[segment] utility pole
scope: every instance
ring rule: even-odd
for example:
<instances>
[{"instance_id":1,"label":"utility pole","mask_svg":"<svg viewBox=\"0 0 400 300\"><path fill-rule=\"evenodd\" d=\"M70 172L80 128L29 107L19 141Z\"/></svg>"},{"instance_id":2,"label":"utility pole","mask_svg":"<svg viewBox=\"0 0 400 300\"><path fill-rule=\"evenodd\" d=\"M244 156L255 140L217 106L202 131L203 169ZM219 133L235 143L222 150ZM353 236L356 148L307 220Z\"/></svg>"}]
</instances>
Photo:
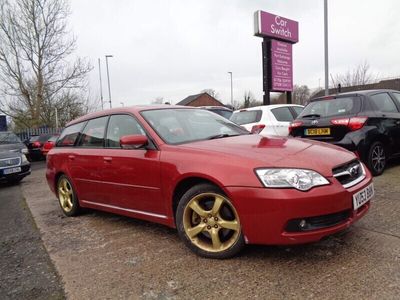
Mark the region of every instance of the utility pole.
<instances>
[{"instance_id":1,"label":"utility pole","mask_svg":"<svg viewBox=\"0 0 400 300\"><path fill-rule=\"evenodd\" d=\"M108 82L108 88L109 98L109 102L110 108L112 108L111 95L110 82L109 71L108 62L108 58L114 57L111 55L105 55L106 61L107 76Z\"/></svg>"},{"instance_id":2,"label":"utility pole","mask_svg":"<svg viewBox=\"0 0 400 300\"><path fill-rule=\"evenodd\" d=\"M328 95L329 93L329 73L328 54L328 0L324 0L324 40L325 60L325 95Z\"/></svg>"},{"instance_id":3,"label":"utility pole","mask_svg":"<svg viewBox=\"0 0 400 300\"><path fill-rule=\"evenodd\" d=\"M231 104L233 108L233 81L232 77L233 75L231 71L227 73L231 74L230 75L231 85Z\"/></svg>"},{"instance_id":4,"label":"utility pole","mask_svg":"<svg viewBox=\"0 0 400 300\"><path fill-rule=\"evenodd\" d=\"M101 63L100 58L98 58L99 74L100 85L100 89L101 105L103 111L104 108L103 96L102 89L102 85L101 70Z\"/></svg>"},{"instance_id":5,"label":"utility pole","mask_svg":"<svg viewBox=\"0 0 400 300\"><path fill-rule=\"evenodd\" d=\"M57 131L59 127L58 114L58 110L59 109L55 108L55 121Z\"/></svg>"}]
</instances>

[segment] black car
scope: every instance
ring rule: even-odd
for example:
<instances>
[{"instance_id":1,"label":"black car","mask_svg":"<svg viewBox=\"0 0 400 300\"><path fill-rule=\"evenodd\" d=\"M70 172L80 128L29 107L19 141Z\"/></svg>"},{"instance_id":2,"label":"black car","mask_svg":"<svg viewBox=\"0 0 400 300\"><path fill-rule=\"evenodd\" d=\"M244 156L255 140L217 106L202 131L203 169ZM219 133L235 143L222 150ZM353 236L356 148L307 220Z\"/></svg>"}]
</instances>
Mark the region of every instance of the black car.
<instances>
[{"instance_id":1,"label":"black car","mask_svg":"<svg viewBox=\"0 0 400 300\"><path fill-rule=\"evenodd\" d=\"M388 159L400 154L400 91L392 90L367 90L361 91L344 93L312 99L295 121L293 121L289 129L291 135L295 137L301 137L331 143L345 148L356 153L367 165L373 175L379 175L383 173Z\"/></svg>"},{"instance_id":2,"label":"black car","mask_svg":"<svg viewBox=\"0 0 400 300\"><path fill-rule=\"evenodd\" d=\"M233 113L233 110L223 106L202 106L198 108L200 108L205 109L209 111L213 112L227 119L231 119L230 118Z\"/></svg>"},{"instance_id":3,"label":"black car","mask_svg":"<svg viewBox=\"0 0 400 300\"><path fill-rule=\"evenodd\" d=\"M54 135L52 134L41 134L43 135L31 136L27 142L28 152L29 150L29 156L31 160L40 160L45 158L41 151L44 144L45 143Z\"/></svg>"},{"instance_id":4,"label":"black car","mask_svg":"<svg viewBox=\"0 0 400 300\"><path fill-rule=\"evenodd\" d=\"M20 182L23 178L31 173L30 164L25 155L19 152L4 151L0 151L0 181L6 181L10 183L16 183Z\"/></svg>"},{"instance_id":5,"label":"black car","mask_svg":"<svg viewBox=\"0 0 400 300\"><path fill-rule=\"evenodd\" d=\"M24 143L23 144L19 137L12 132L3 131L5 132L0 132L0 151L20 152L26 155L28 154L28 150Z\"/></svg>"}]
</instances>

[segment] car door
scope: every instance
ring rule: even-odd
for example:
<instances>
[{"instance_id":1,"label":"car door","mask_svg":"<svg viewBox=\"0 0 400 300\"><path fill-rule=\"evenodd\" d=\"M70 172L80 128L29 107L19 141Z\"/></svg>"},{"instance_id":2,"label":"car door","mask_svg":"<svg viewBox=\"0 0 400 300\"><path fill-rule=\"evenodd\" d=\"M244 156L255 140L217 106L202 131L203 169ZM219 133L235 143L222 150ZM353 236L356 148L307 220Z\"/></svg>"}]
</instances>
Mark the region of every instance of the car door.
<instances>
[{"instance_id":1,"label":"car door","mask_svg":"<svg viewBox=\"0 0 400 300\"><path fill-rule=\"evenodd\" d=\"M71 173L77 189L80 201L105 204L109 204L106 195L108 188L107 184L102 181L101 174L103 167L104 135L109 116L105 116L89 120L83 130L73 152L68 155L70 173Z\"/></svg>"},{"instance_id":2,"label":"car door","mask_svg":"<svg viewBox=\"0 0 400 300\"><path fill-rule=\"evenodd\" d=\"M396 130L397 134L396 153L400 153L400 112L397 112L396 114L395 121L397 129ZM392 92L391 95L393 99L394 99L398 110L400 111L400 92Z\"/></svg>"},{"instance_id":3,"label":"car door","mask_svg":"<svg viewBox=\"0 0 400 300\"><path fill-rule=\"evenodd\" d=\"M103 180L108 186L107 194L108 200L112 205L121 209L129 210L139 214L150 215L165 215L165 206L161 196L159 151L153 147L153 149L143 147L139 149L122 149L119 141L122 136L131 135L147 135L143 128L133 116L125 114L111 115L107 130L106 141L106 146L102 160L102 176Z\"/></svg>"},{"instance_id":4,"label":"car door","mask_svg":"<svg viewBox=\"0 0 400 300\"><path fill-rule=\"evenodd\" d=\"M294 119L293 115L289 108L290 107L280 107L276 108L270 109L273 116L273 118L271 118L271 122L274 129L277 135L282 136L287 136L289 133L289 129L288 129L290 124Z\"/></svg>"},{"instance_id":5,"label":"car door","mask_svg":"<svg viewBox=\"0 0 400 300\"><path fill-rule=\"evenodd\" d=\"M376 107L377 111L377 115L380 120L380 125L385 135L387 135L389 139L391 144L389 149L391 153L400 153L400 115L398 107L388 93L385 92L372 95L370 97L374 106Z\"/></svg>"}]
</instances>

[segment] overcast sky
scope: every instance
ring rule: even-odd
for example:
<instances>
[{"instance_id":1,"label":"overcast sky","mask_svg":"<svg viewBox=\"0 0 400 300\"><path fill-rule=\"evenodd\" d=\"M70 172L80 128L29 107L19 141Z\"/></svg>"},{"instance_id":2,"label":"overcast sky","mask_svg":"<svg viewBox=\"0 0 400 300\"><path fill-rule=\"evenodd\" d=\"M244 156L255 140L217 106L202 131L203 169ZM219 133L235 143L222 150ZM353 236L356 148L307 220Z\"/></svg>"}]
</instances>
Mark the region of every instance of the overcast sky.
<instances>
[{"instance_id":1,"label":"overcast sky","mask_svg":"<svg viewBox=\"0 0 400 300\"><path fill-rule=\"evenodd\" d=\"M281 0L277 1L235 0L149 0L145 1L127 0L72 0L70 26L78 40L77 55L89 58L94 67L90 77L92 98L100 95L98 68L98 58L101 58L104 99L108 100L107 82L104 54L111 54L115 57L109 59L109 65L113 106L140 104L148 104L158 96L175 104L187 96L208 88L215 89L224 103L230 102L230 79L228 71L233 71L234 100L243 100L244 91L250 90L258 99L262 100L261 38L253 36L253 13L258 10L264 10L299 22L299 42L293 46L294 83L316 88L324 83L323 28L323 0ZM330 72L333 76L355 67L366 60L370 64L370 71L382 77L400 76L400 0L329 0L329 58Z\"/></svg>"}]
</instances>

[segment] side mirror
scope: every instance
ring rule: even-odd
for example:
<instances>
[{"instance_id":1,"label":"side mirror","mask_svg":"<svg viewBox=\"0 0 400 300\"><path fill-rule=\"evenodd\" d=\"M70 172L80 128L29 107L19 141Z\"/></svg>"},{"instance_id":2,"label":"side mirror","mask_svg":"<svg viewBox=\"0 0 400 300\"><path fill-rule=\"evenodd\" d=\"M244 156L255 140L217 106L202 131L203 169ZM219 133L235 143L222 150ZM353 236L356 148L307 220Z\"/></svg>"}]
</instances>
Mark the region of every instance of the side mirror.
<instances>
[{"instance_id":1,"label":"side mirror","mask_svg":"<svg viewBox=\"0 0 400 300\"><path fill-rule=\"evenodd\" d=\"M142 147L148 144L148 140L147 136L143 135L125 135L127 136L122 136L120 139L120 144L123 149L137 149Z\"/></svg>"}]
</instances>

